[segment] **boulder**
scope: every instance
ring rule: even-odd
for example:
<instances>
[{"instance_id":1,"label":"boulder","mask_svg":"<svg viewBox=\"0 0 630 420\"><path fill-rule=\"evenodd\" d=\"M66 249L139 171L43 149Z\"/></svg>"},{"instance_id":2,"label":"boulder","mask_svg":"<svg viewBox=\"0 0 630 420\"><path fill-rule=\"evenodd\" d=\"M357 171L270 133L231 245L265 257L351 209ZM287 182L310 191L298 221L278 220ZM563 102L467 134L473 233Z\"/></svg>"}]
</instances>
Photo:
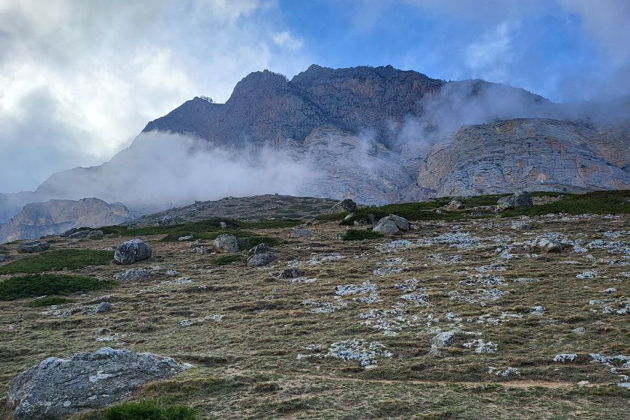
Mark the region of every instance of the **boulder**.
<instances>
[{"instance_id":1,"label":"boulder","mask_svg":"<svg viewBox=\"0 0 630 420\"><path fill-rule=\"evenodd\" d=\"M150 246L140 239L134 239L125 242L117 247L114 256L115 263L126 265L132 264L138 261L146 260L152 256L152 249Z\"/></svg>"},{"instance_id":2,"label":"boulder","mask_svg":"<svg viewBox=\"0 0 630 420\"><path fill-rule=\"evenodd\" d=\"M396 234L400 232L400 230L394 221L390 219L384 218L380 220L372 230L379 233L391 235Z\"/></svg>"},{"instance_id":3,"label":"boulder","mask_svg":"<svg viewBox=\"0 0 630 420\"><path fill-rule=\"evenodd\" d=\"M528 208L533 206L533 201L531 195L527 192L523 191L521 192L517 192L510 196L500 198L497 203L497 210L501 211L511 209L521 209Z\"/></svg>"},{"instance_id":4,"label":"boulder","mask_svg":"<svg viewBox=\"0 0 630 420\"><path fill-rule=\"evenodd\" d=\"M440 350L444 348L452 346L453 343L456 337L457 331L455 330L450 330L439 333L432 338L430 343L431 345L430 354L436 356L440 356Z\"/></svg>"},{"instance_id":5,"label":"boulder","mask_svg":"<svg viewBox=\"0 0 630 420\"><path fill-rule=\"evenodd\" d=\"M169 378L186 370L190 365L182 364L169 357L164 357L149 353L138 353L127 350L117 350L109 348L102 348L96 352L75 354L67 359L49 357L13 379L9 384L8 397L9 404L14 408L15 420L46 419L65 419L77 412L104 407L129 397L141 386L154 381Z\"/></svg>"},{"instance_id":6,"label":"boulder","mask_svg":"<svg viewBox=\"0 0 630 420\"><path fill-rule=\"evenodd\" d=\"M373 231L386 234L395 234L400 232L398 231L408 231L410 228L410 223L404 218L396 215L390 214L390 215L382 218L378 221L376 225L373 229Z\"/></svg>"},{"instance_id":7,"label":"boulder","mask_svg":"<svg viewBox=\"0 0 630 420\"><path fill-rule=\"evenodd\" d=\"M50 248L50 244L46 241L42 241L36 240L38 241L31 241L20 244L17 250L20 253L36 253L44 251Z\"/></svg>"},{"instance_id":8,"label":"boulder","mask_svg":"<svg viewBox=\"0 0 630 420\"><path fill-rule=\"evenodd\" d=\"M466 207L465 206L462 200L457 198L455 198L450 201L450 203L446 206L445 210L449 212L453 212L464 209Z\"/></svg>"},{"instance_id":9,"label":"boulder","mask_svg":"<svg viewBox=\"0 0 630 420\"><path fill-rule=\"evenodd\" d=\"M215 250L219 252L238 252L240 249L240 245L237 237L230 234L222 234L217 237L213 242Z\"/></svg>"},{"instance_id":10,"label":"boulder","mask_svg":"<svg viewBox=\"0 0 630 420\"><path fill-rule=\"evenodd\" d=\"M269 253L259 253L251 256L247 261L247 265L250 267L255 267L264 266L269 264L277 258L273 254Z\"/></svg>"},{"instance_id":11,"label":"boulder","mask_svg":"<svg viewBox=\"0 0 630 420\"><path fill-rule=\"evenodd\" d=\"M351 199L346 198L342 200L336 204L330 209L330 213L347 212L355 212L358 208L357 204Z\"/></svg>"},{"instance_id":12,"label":"boulder","mask_svg":"<svg viewBox=\"0 0 630 420\"><path fill-rule=\"evenodd\" d=\"M248 254L251 255L255 255L268 253L270 252L270 248L264 243L260 243L249 250Z\"/></svg>"}]
</instances>

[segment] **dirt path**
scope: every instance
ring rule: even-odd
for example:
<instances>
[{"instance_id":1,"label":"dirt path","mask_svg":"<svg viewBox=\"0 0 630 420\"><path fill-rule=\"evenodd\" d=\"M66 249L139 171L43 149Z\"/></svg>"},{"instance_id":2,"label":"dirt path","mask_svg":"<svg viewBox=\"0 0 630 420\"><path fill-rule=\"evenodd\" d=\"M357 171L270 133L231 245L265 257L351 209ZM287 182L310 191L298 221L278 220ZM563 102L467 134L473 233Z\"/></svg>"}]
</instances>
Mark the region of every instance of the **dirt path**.
<instances>
[{"instance_id":1,"label":"dirt path","mask_svg":"<svg viewBox=\"0 0 630 420\"><path fill-rule=\"evenodd\" d=\"M466 387L476 387L482 385L496 385L508 388L517 388L522 389L538 387L551 389L568 388L578 385L573 382L562 382L534 380L520 380L501 382L460 382L417 380L399 380L377 379L364 379L348 377L343 377L319 375L305 375L301 377L320 380L343 381L365 382L374 383L394 384L429 385L458 385ZM588 384L584 386L591 387L609 384Z\"/></svg>"}]
</instances>

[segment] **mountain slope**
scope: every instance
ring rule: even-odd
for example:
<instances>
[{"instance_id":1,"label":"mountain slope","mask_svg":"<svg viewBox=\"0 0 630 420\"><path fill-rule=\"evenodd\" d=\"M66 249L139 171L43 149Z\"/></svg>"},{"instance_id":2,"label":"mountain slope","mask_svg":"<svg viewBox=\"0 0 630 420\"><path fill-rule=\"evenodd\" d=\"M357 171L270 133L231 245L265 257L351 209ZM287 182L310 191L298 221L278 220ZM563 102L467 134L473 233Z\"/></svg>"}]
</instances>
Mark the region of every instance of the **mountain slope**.
<instances>
[{"instance_id":1,"label":"mountain slope","mask_svg":"<svg viewBox=\"0 0 630 420\"><path fill-rule=\"evenodd\" d=\"M252 73L238 83L226 104L218 104L204 98L191 99L165 116L150 122L132 145L101 166L69 170L53 175L33 193L0 196L0 222L16 213L23 204L34 201L98 197L109 202L122 202L136 211L153 212L182 205L234 195L244 196L268 193L336 198L350 197L367 205L414 200L436 196L506 192L519 189L557 189L571 191L624 188L630 183L629 154L630 124L622 119L630 101L581 104L556 104L525 90L479 80L449 82L430 78L418 72L398 70L390 66L331 69L314 65L291 79L268 71Z\"/></svg>"}]
</instances>

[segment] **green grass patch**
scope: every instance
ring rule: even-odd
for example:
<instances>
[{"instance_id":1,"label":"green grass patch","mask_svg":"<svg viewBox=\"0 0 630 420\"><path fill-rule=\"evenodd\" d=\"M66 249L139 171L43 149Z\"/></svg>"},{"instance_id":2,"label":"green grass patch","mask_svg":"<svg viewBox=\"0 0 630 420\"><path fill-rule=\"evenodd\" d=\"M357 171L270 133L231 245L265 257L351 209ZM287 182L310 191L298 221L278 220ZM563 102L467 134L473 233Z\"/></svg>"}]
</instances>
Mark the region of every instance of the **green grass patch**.
<instances>
[{"instance_id":1,"label":"green grass patch","mask_svg":"<svg viewBox=\"0 0 630 420\"><path fill-rule=\"evenodd\" d=\"M361 208L352 213L352 217L345 219L344 218L348 213L336 215L340 218L334 220L343 220L342 225L353 225L355 221L365 223L369 222L369 216L373 215L376 220L389 215L394 214L405 218L409 220L455 220L465 216L460 213L435 213L436 209L450 203L450 198L440 198L432 201L413 203L392 204L378 207L369 207ZM327 218L333 215L325 215Z\"/></svg>"},{"instance_id":2,"label":"green grass patch","mask_svg":"<svg viewBox=\"0 0 630 420\"><path fill-rule=\"evenodd\" d=\"M573 215L584 214L630 214L630 190L622 191L599 191L583 194L563 194L564 198L561 200L539 205L526 209L506 210L500 214L505 217L522 216L522 215L533 216L554 213L565 213Z\"/></svg>"},{"instance_id":3,"label":"green grass patch","mask_svg":"<svg viewBox=\"0 0 630 420\"><path fill-rule=\"evenodd\" d=\"M103 418L106 420L194 420L198 418L194 410L186 406L178 405L165 407L155 401L146 401L131 402L115 405L110 407L105 410Z\"/></svg>"},{"instance_id":4,"label":"green grass patch","mask_svg":"<svg viewBox=\"0 0 630 420\"><path fill-rule=\"evenodd\" d=\"M241 261L245 258L242 255L238 254L234 254L232 255L228 255L217 257L209 261L213 265L221 266L231 264L235 262Z\"/></svg>"},{"instance_id":5,"label":"green grass patch","mask_svg":"<svg viewBox=\"0 0 630 420\"><path fill-rule=\"evenodd\" d=\"M57 271L65 269L73 270L89 266L109 264L113 257L113 252L109 251L77 249L64 249L48 251L39 254L25 257L2 266L0 266L0 274L26 273L33 274L48 271Z\"/></svg>"},{"instance_id":6,"label":"green grass patch","mask_svg":"<svg viewBox=\"0 0 630 420\"><path fill-rule=\"evenodd\" d=\"M0 281L0 300L13 300L26 297L30 297L54 295L64 295L76 292L84 292L92 290L97 290L109 288L117 283L113 281L103 281L89 277L52 274L35 274L23 276L13 277Z\"/></svg>"},{"instance_id":7,"label":"green grass patch","mask_svg":"<svg viewBox=\"0 0 630 420\"><path fill-rule=\"evenodd\" d=\"M73 302L72 299L65 298L57 296L49 296L45 297L39 298L28 303L26 306L31 307L43 307L55 305L59 305Z\"/></svg>"},{"instance_id":8,"label":"green grass patch","mask_svg":"<svg viewBox=\"0 0 630 420\"><path fill-rule=\"evenodd\" d=\"M220 230L218 231L211 232L191 233L194 239L213 240L222 234L230 234L236 236L238 239L242 249L248 249L261 243L265 243L269 246L276 246L285 243L283 239L275 237L266 236L247 231L237 230ZM160 241L165 242L172 242L177 240L180 235L179 233L177 234L169 234Z\"/></svg>"},{"instance_id":9,"label":"green grass patch","mask_svg":"<svg viewBox=\"0 0 630 420\"><path fill-rule=\"evenodd\" d=\"M349 229L342 235L342 240L347 241L363 240L367 240L381 238L385 236L380 233L369 230L361 230Z\"/></svg>"}]
</instances>

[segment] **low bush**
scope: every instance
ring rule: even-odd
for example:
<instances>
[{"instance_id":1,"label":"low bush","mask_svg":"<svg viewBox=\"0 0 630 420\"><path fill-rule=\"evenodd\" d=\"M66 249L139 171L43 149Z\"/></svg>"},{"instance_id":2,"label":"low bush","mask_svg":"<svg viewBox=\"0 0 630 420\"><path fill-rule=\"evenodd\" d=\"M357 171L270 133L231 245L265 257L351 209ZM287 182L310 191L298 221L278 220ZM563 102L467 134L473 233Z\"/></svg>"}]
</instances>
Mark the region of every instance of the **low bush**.
<instances>
[{"instance_id":1,"label":"low bush","mask_svg":"<svg viewBox=\"0 0 630 420\"><path fill-rule=\"evenodd\" d=\"M97 290L109 288L117 283L113 281L102 281L91 277L51 274L34 274L23 276L13 277L0 281L0 300L13 300L26 297L30 297L56 295L65 295L76 292L84 292L92 290Z\"/></svg>"},{"instance_id":2,"label":"low bush","mask_svg":"<svg viewBox=\"0 0 630 420\"><path fill-rule=\"evenodd\" d=\"M115 405L110 407L105 410L104 415L104 420L193 420L198 418L193 409L185 406L179 405L164 407L154 401L141 401L137 402L131 402Z\"/></svg>"},{"instance_id":3,"label":"low bush","mask_svg":"<svg viewBox=\"0 0 630 420\"><path fill-rule=\"evenodd\" d=\"M31 274L39 273L49 271L57 271L65 269L73 270L88 266L109 264L113 257L113 252L109 251L80 249L64 249L58 250L47 251L40 254L28 256L1 266L0 267L0 274L26 273Z\"/></svg>"},{"instance_id":4,"label":"low bush","mask_svg":"<svg viewBox=\"0 0 630 420\"><path fill-rule=\"evenodd\" d=\"M365 240L376 239L384 236L380 233L369 230L359 230L349 229L343 234L342 239L345 241Z\"/></svg>"}]
</instances>

